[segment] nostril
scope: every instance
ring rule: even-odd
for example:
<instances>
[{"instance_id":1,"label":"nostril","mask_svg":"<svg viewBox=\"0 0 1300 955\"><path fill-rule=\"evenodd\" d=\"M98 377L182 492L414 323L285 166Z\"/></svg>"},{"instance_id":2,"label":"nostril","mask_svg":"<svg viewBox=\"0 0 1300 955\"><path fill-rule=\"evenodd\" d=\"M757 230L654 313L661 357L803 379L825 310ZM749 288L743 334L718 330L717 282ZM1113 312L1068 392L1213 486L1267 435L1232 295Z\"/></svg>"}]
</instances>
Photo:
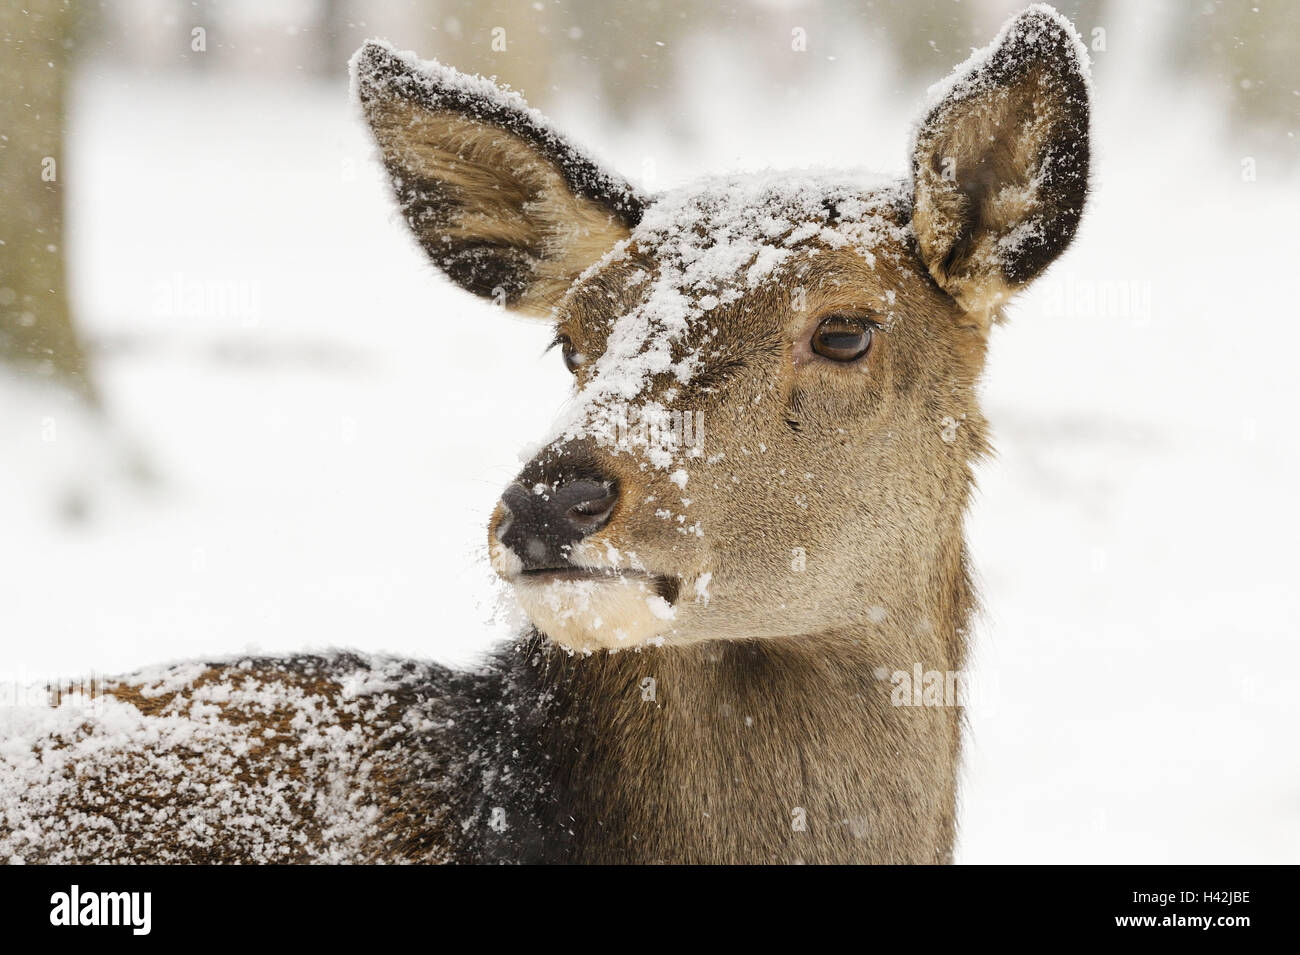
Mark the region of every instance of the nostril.
<instances>
[{"instance_id":1,"label":"nostril","mask_svg":"<svg viewBox=\"0 0 1300 955\"><path fill-rule=\"evenodd\" d=\"M497 540L516 554L523 562L525 569L567 565L572 544L602 529L611 518L619 496L618 483L609 479L581 478L557 483L537 482L530 487L517 480L503 492L500 502L501 512L496 531Z\"/></svg>"},{"instance_id":2,"label":"nostril","mask_svg":"<svg viewBox=\"0 0 1300 955\"><path fill-rule=\"evenodd\" d=\"M610 510L614 504L615 498L612 488L606 486L585 499L578 500L571 504L569 508L570 513L586 516L597 516Z\"/></svg>"},{"instance_id":3,"label":"nostril","mask_svg":"<svg viewBox=\"0 0 1300 955\"><path fill-rule=\"evenodd\" d=\"M570 509L570 513L582 516L597 516L606 512L613 506L613 495L602 495L601 497L595 498L573 505Z\"/></svg>"},{"instance_id":4,"label":"nostril","mask_svg":"<svg viewBox=\"0 0 1300 955\"><path fill-rule=\"evenodd\" d=\"M559 493L566 507L564 513L569 523L584 534L593 533L606 523L611 515L618 497L617 489L613 483L608 481L601 482L582 480L563 486Z\"/></svg>"},{"instance_id":5,"label":"nostril","mask_svg":"<svg viewBox=\"0 0 1300 955\"><path fill-rule=\"evenodd\" d=\"M613 508L613 499L608 500L590 501L575 505L569 509L568 516L570 520L579 523L589 523L594 524L602 521L609 515Z\"/></svg>"}]
</instances>

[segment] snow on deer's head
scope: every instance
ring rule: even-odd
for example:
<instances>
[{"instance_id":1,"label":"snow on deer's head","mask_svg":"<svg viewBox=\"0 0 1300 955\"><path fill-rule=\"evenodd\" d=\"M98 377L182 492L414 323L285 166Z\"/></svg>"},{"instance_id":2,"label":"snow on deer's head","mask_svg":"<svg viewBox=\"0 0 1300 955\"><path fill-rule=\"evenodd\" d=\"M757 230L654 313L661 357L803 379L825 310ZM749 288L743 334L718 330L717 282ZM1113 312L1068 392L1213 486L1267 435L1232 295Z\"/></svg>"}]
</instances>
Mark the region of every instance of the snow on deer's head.
<instances>
[{"instance_id":1,"label":"snow on deer's head","mask_svg":"<svg viewBox=\"0 0 1300 955\"><path fill-rule=\"evenodd\" d=\"M489 528L492 560L538 628L559 644L581 650L870 629L893 617L927 629L954 612L948 582L963 574L961 528L972 463L985 449L985 428L975 395L990 328L1007 298L1041 272L1073 238L1085 200L1088 166L1088 58L1067 20L1038 5L1018 16L939 87L915 137L909 181L877 184L851 175L763 174L714 180L649 198L585 158L512 92L372 41L353 58L356 89L406 219L431 259L463 288L550 321L578 390L554 434L503 495Z\"/></svg>"}]
</instances>

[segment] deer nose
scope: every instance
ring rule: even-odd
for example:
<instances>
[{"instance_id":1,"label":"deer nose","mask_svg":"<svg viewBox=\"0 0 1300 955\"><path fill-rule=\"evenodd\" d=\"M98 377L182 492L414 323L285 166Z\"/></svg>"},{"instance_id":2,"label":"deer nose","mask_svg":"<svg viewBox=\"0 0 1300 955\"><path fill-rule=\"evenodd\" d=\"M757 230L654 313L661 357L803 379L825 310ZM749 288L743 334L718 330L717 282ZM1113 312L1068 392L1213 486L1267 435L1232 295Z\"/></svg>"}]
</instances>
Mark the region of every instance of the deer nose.
<instances>
[{"instance_id":1,"label":"deer nose","mask_svg":"<svg viewBox=\"0 0 1300 955\"><path fill-rule=\"evenodd\" d=\"M505 513L496 530L497 539L520 557L525 571L568 565L572 545L604 527L608 523L618 499L618 487L615 481L580 478L551 484L539 483L530 488L518 481L509 486L501 497Z\"/></svg>"}]
</instances>

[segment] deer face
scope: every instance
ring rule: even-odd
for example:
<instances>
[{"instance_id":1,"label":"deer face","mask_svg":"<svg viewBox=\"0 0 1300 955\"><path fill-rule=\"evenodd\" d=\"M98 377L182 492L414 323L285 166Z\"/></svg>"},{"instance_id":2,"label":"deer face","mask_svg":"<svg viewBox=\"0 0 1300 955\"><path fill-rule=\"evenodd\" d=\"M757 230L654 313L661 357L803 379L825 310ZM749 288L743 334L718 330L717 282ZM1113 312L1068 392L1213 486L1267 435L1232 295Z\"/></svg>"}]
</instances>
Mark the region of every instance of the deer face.
<instances>
[{"instance_id":1,"label":"deer face","mask_svg":"<svg viewBox=\"0 0 1300 955\"><path fill-rule=\"evenodd\" d=\"M538 628L558 643L579 650L858 629L923 611L942 569L961 559L961 524L972 462L986 447L975 391L989 329L1006 298L1044 269L1071 240L1082 211L1088 165L1086 58L1066 21L1035 7L1019 17L951 79L918 128L909 183L878 184L847 177L761 176L712 180L650 201L587 161L518 99L491 84L369 44L354 59L358 90L406 218L435 263L465 288L550 320L576 392L551 438L504 493L489 526L491 560Z\"/></svg>"}]
</instances>

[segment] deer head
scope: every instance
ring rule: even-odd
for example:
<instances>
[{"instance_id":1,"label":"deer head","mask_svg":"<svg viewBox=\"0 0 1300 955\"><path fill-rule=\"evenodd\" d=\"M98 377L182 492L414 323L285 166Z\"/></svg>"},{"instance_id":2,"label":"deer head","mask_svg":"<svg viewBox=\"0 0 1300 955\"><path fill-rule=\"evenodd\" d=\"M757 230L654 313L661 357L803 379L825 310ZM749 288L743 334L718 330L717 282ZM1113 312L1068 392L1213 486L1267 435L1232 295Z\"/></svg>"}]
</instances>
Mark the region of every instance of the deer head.
<instances>
[{"instance_id":1,"label":"deer head","mask_svg":"<svg viewBox=\"0 0 1300 955\"><path fill-rule=\"evenodd\" d=\"M976 392L990 330L1008 298L1045 269L1073 238L1084 205L1088 168L1088 57L1068 22L1043 6L1022 13L932 93L933 102L917 127L907 181L874 183L852 175L765 174L714 180L649 198L583 156L513 92L372 42L353 58L356 89L406 220L433 262L464 289L551 322L576 392L555 433L504 494L489 527L491 560L541 632L575 650L862 631L892 617L927 630L955 614L954 581L964 580L962 523L973 463L987 448Z\"/></svg>"}]
</instances>

